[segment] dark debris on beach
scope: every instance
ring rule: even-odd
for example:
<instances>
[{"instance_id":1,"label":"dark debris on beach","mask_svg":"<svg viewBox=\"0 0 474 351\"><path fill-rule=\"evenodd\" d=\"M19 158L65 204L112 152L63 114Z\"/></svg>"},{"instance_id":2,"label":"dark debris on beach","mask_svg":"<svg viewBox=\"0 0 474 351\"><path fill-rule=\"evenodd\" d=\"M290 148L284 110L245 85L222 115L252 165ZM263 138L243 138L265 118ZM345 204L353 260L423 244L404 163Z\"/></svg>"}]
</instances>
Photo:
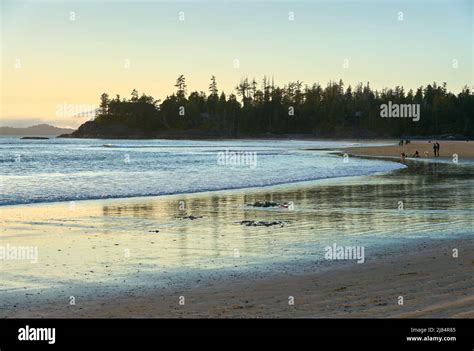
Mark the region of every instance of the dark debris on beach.
<instances>
[{"instance_id":1,"label":"dark debris on beach","mask_svg":"<svg viewBox=\"0 0 474 351\"><path fill-rule=\"evenodd\" d=\"M184 215L186 216L181 216L175 217L179 219L184 219L193 220L203 218L203 216L198 216L188 215Z\"/></svg>"},{"instance_id":2,"label":"dark debris on beach","mask_svg":"<svg viewBox=\"0 0 474 351\"><path fill-rule=\"evenodd\" d=\"M272 226L279 225L282 227L286 224L291 223L287 221L279 221L281 220L273 221L260 221L248 220L244 220L240 222L237 222L241 224L241 225L250 226L263 226L268 227Z\"/></svg>"},{"instance_id":3,"label":"dark debris on beach","mask_svg":"<svg viewBox=\"0 0 474 351\"><path fill-rule=\"evenodd\" d=\"M290 205L290 203L285 202L282 204L277 202L271 201L257 201L252 204L247 204L247 206L257 207L261 207L266 208L271 207L288 208Z\"/></svg>"},{"instance_id":4,"label":"dark debris on beach","mask_svg":"<svg viewBox=\"0 0 474 351\"><path fill-rule=\"evenodd\" d=\"M257 201L252 204L247 204L247 206L258 207L276 207L280 206L280 204L276 202L270 201Z\"/></svg>"}]
</instances>

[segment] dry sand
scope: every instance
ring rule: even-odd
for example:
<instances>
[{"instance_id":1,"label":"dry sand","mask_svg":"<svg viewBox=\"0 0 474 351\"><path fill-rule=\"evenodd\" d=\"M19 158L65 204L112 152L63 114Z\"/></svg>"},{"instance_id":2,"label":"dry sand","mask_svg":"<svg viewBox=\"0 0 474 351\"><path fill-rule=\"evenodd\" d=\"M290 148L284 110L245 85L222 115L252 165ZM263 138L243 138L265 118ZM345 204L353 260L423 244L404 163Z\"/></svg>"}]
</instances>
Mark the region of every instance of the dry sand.
<instances>
[{"instance_id":1,"label":"dry sand","mask_svg":"<svg viewBox=\"0 0 474 351\"><path fill-rule=\"evenodd\" d=\"M409 145L398 146L398 141L396 144L388 146L377 146L355 147L346 149L345 151L352 155L363 156L395 157L399 158L402 152L409 156L413 155L417 150L419 153L421 158L434 158L433 146L436 140L432 140L430 144L426 139L422 141L411 141ZM440 157L452 159L454 154L457 154L459 160L466 159L470 159L474 158L474 142L470 141L437 141L440 145Z\"/></svg>"}]
</instances>

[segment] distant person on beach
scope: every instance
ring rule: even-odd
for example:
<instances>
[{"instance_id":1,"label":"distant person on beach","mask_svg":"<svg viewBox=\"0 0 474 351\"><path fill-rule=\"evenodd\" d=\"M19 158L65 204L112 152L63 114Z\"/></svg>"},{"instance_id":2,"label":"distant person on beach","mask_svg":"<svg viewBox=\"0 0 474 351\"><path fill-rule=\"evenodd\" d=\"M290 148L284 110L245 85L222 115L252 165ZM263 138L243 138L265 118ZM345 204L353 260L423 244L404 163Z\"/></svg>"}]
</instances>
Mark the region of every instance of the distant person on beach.
<instances>
[{"instance_id":1,"label":"distant person on beach","mask_svg":"<svg viewBox=\"0 0 474 351\"><path fill-rule=\"evenodd\" d=\"M413 153L412 157L417 158L419 157L419 152L416 150L414 154Z\"/></svg>"},{"instance_id":2,"label":"distant person on beach","mask_svg":"<svg viewBox=\"0 0 474 351\"><path fill-rule=\"evenodd\" d=\"M406 154L403 152L401 154L401 161L405 161Z\"/></svg>"},{"instance_id":3,"label":"distant person on beach","mask_svg":"<svg viewBox=\"0 0 474 351\"><path fill-rule=\"evenodd\" d=\"M439 153L440 145L438 142L435 142L433 146L434 154L435 157L439 157Z\"/></svg>"},{"instance_id":4,"label":"distant person on beach","mask_svg":"<svg viewBox=\"0 0 474 351\"><path fill-rule=\"evenodd\" d=\"M400 140L399 142L399 146L403 146L403 140Z\"/></svg>"}]
</instances>

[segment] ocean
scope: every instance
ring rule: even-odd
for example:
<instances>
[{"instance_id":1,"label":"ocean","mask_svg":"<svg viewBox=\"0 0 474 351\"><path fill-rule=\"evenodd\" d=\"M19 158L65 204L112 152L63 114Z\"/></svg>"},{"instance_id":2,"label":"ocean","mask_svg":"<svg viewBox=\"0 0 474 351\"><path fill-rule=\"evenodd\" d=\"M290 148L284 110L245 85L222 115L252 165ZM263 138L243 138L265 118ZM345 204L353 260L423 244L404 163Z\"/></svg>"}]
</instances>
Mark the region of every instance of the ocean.
<instances>
[{"instance_id":1,"label":"ocean","mask_svg":"<svg viewBox=\"0 0 474 351\"><path fill-rule=\"evenodd\" d=\"M331 149L356 145L350 142L275 140L253 140L197 141L175 140L114 140L78 139L21 140L17 137L1 137L0 142L0 168L1 180L0 205L10 205L34 203L174 194L267 186L320 179L364 175L395 170L405 167L395 162L340 157L324 150L308 151L304 149Z\"/></svg>"}]
</instances>

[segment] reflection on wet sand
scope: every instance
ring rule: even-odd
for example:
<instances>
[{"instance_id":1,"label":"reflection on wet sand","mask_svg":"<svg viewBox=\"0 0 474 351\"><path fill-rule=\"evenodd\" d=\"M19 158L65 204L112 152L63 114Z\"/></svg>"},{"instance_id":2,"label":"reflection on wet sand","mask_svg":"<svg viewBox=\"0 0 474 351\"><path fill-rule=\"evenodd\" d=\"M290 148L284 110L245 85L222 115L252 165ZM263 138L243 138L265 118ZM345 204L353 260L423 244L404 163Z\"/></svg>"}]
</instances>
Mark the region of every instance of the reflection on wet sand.
<instances>
[{"instance_id":1,"label":"reflection on wet sand","mask_svg":"<svg viewBox=\"0 0 474 351\"><path fill-rule=\"evenodd\" d=\"M340 245L358 243L368 246L408 237L434 237L466 234L473 226L472 181L474 172L472 166L424 163L411 163L409 168L382 175L336 179L265 188L146 198L137 198L76 202L74 206L64 203L3 207L1 213L1 243L33 245L39 247L39 262L34 265L27 262L4 262L3 289L45 287L63 284L69 286L84 282L123 282L132 277L138 282L142 273L180 271L188 269L209 269L253 265L263 265L281 261L323 260L325 246L335 243ZM296 204L293 210L278 208L257 208L247 205L264 200L282 203L292 201ZM289 222L283 226L265 227L249 227L238 224L244 220L273 221L279 220ZM183 218L184 214L199 217L194 220ZM237 261L235 255L236 249L240 253ZM179 202L184 200L184 210Z\"/></svg>"}]
</instances>

